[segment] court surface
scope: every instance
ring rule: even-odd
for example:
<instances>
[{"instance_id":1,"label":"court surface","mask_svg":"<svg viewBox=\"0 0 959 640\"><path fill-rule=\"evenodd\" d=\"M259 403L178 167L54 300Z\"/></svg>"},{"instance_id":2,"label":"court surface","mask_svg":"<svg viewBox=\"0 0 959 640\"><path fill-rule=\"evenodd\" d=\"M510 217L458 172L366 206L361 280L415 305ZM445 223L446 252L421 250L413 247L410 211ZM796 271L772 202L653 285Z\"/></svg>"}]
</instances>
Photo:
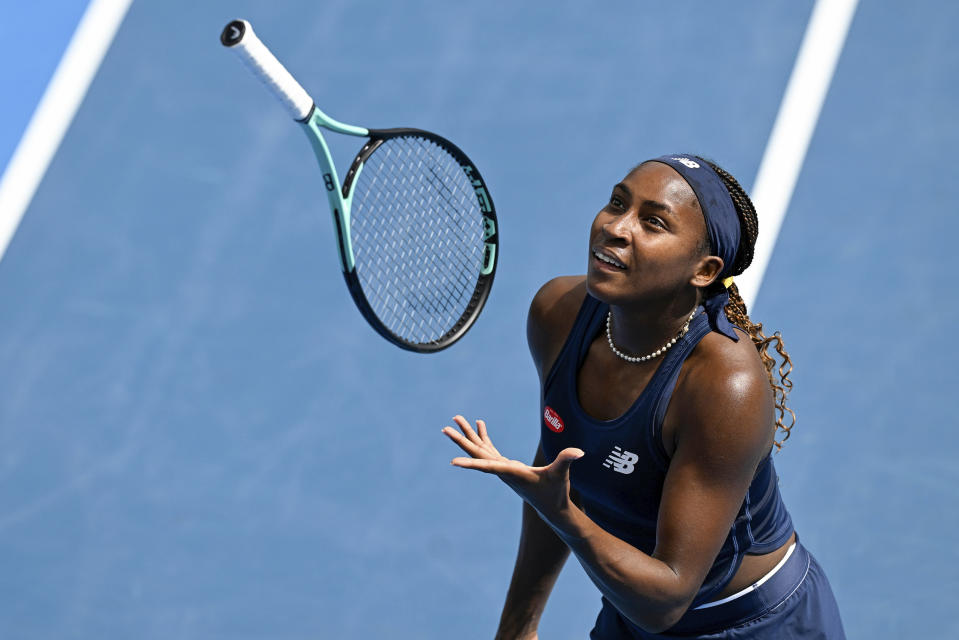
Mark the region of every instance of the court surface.
<instances>
[{"instance_id":1,"label":"court surface","mask_svg":"<svg viewBox=\"0 0 959 640\"><path fill-rule=\"evenodd\" d=\"M439 432L455 413L485 418L501 452L528 460L538 441L538 390L523 335L528 301L544 280L585 270L587 226L615 183L641 159L683 149L713 157L749 187L753 181L812 7L812 2L685 4L613 2L601 10L583 3L202 2L135 1L0 264L0 635L6 638L491 638L518 545L520 501L495 479L450 468L455 450ZM796 367L791 402L800 420L776 463L797 530L829 574L850 638L959 638L955 604L959 591L959 473L955 415L957 298L952 255L959 228L955 149L959 141L959 47L954 36L959 4L862 2L856 14L752 316L783 335ZM439 355L417 356L388 345L361 321L338 271L329 214L309 144L272 98L218 42L219 29L234 17L246 17L333 118L369 127L412 126L435 130L468 151L487 179L500 217L501 260L489 306L465 340ZM18 13L3 33L21 33L19 56L7 45L0 164L7 161L85 3L48 2L58 20ZM551 598L540 629L543 640L585 638L599 608L599 594L572 560ZM355 141L329 136L341 167L356 151Z\"/></svg>"}]
</instances>

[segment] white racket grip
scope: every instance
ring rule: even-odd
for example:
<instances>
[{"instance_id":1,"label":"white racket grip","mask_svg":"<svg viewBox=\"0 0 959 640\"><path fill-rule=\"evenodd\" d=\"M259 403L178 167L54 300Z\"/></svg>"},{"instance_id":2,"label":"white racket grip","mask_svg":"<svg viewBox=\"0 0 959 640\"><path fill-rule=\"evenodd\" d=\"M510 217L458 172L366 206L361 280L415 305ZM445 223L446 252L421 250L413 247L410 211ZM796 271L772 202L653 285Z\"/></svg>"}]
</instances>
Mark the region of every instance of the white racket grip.
<instances>
[{"instance_id":1,"label":"white racket grip","mask_svg":"<svg viewBox=\"0 0 959 640\"><path fill-rule=\"evenodd\" d=\"M224 45L236 52L239 57L272 92L296 121L303 121L309 116L313 106L313 100L301 86L256 35L250 23L244 20L234 20L225 27L220 39Z\"/></svg>"}]
</instances>

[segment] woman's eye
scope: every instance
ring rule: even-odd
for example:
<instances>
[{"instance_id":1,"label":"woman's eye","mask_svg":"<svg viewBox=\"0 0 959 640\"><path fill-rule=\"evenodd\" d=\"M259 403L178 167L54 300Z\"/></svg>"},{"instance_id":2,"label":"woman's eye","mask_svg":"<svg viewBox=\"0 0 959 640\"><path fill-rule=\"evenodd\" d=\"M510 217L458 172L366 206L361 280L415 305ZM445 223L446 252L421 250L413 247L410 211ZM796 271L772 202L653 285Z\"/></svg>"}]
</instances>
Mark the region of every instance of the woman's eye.
<instances>
[{"instance_id":1,"label":"woman's eye","mask_svg":"<svg viewBox=\"0 0 959 640\"><path fill-rule=\"evenodd\" d=\"M647 223L657 227L665 228L665 223L659 217L651 216L646 218Z\"/></svg>"}]
</instances>

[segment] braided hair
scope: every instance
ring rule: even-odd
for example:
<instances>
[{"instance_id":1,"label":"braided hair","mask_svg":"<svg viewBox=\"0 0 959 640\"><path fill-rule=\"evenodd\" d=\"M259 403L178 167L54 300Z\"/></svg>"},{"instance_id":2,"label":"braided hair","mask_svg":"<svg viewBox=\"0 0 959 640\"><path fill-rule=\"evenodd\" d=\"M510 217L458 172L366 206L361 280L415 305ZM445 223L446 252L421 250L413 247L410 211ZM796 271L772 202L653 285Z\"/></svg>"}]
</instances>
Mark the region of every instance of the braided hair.
<instances>
[{"instance_id":1,"label":"braided hair","mask_svg":"<svg viewBox=\"0 0 959 640\"><path fill-rule=\"evenodd\" d=\"M778 451L789 437L796 420L795 412L786 405L786 398L793 385L789 378L793 365L778 331L769 336L764 335L762 323L755 323L749 318L746 306L734 282L729 288L729 302L725 308L726 316L732 323L745 331L750 337L760 355L773 392L776 411L776 430L782 432L781 439L774 441ZM741 239L732 268L732 275L740 275L753 261L755 241L758 235L758 222L756 210L749 196L733 176L713 162L706 160L709 165L722 179L733 201L740 222ZM722 282L714 282L706 295L723 289ZM771 345L782 360L778 367L775 357L768 352ZM778 373L778 382L774 373Z\"/></svg>"}]
</instances>

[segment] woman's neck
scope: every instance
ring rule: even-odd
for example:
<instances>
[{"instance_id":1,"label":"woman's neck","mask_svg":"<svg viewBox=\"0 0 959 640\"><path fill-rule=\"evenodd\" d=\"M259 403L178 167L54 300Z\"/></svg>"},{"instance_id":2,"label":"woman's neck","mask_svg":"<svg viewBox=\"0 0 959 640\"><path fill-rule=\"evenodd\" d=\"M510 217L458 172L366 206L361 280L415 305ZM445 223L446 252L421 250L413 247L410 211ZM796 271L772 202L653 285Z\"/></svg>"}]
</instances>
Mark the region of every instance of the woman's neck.
<instances>
[{"instance_id":1,"label":"woman's neck","mask_svg":"<svg viewBox=\"0 0 959 640\"><path fill-rule=\"evenodd\" d=\"M680 333L691 313L699 303L698 295L673 297L663 303L659 304L645 302L641 305L610 305L611 318L611 337L617 348L633 356L641 356L654 352Z\"/></svg>"}]
</instances>

